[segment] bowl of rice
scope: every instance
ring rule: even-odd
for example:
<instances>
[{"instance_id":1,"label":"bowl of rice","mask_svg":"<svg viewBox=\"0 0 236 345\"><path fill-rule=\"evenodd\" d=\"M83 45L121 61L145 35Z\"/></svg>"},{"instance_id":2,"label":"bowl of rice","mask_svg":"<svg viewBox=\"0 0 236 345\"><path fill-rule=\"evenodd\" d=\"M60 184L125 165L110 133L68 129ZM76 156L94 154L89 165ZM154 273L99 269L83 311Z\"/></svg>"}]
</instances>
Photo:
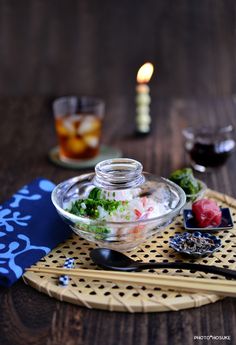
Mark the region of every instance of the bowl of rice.
<instances>
[{"instance_id":1,"label":"bowl of rice","mask_svg":"<svg viewBox=\"0 0 236 345\"><path fill-rule=\"evenodd\" d=\"M128 158L122 158L120 159L112 159L100 162L96 165L94 173L80 175L65 181L56 186L52 193L52 201L58 213L62 218L72 229L76 234L89 241L95 242L98 246L115 249L119 251L128 251L133 249L153 235L160 231L173 221L176 216L180 213L186 202L186 196L181 187L169 180L161 177L157 177L143 171L141 163Z\"/></svg>"}]
</instances>

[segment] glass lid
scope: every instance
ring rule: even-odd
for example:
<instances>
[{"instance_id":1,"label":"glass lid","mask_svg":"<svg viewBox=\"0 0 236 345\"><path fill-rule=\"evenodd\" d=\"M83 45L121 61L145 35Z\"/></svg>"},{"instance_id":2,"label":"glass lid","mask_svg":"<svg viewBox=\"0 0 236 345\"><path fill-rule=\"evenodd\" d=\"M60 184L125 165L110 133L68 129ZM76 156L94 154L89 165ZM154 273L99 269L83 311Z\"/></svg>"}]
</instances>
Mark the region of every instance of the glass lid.
<instances>
[{"instance_id":1,"label":"glass lid","mask_svg":"<svg viewBox=\"0 0 236 345\"><path fill-rule=\"evenodd\" d=\"M95 173L85 174L67 181L63 186L63 198L60 203L62 208L66 211L76 216L100 221L115 222L130 222L152 220L159 218L174 211L181 210L185 203L185 193L180 187L165 178L157 177L151 174L143 172L142 164L132 159L123 158L102 161L95 166Z\"/></svg>"}]
</instances>

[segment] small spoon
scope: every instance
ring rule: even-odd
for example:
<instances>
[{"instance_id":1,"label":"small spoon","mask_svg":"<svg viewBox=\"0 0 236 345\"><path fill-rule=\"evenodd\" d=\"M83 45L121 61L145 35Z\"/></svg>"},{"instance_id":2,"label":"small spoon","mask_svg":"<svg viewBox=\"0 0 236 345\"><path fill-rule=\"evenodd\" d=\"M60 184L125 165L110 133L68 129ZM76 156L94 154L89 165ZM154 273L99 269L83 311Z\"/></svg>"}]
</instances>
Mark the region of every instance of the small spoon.
<instances>
[{"instance_id":1,"label":"small spoon","mask_svg":"<svg viewBox=\"0 0 236 345\"><path fill-rule=\"evenodd\" d=\"M201 271L207 273L222 275L227 278L232 278L236 279L236 271L228 269L215 266L210 266L206 265L189 263L169 262L160 262L150 263L138 262L121 253L117 251L106 248L97 248L90 251L90 256L94 263L96 263L100 268L121 271L139 271L145 269L159 268L162 269L183 269L188 270Z\"/></svg>"}]
</instances>

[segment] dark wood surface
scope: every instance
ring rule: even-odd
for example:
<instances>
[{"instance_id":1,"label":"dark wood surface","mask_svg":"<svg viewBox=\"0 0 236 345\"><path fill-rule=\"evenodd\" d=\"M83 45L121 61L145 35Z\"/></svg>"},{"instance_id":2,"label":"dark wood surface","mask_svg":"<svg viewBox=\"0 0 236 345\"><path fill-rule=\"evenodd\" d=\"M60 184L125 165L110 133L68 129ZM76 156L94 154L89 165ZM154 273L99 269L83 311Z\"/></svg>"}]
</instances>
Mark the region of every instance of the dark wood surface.
<instances>
[{"instance_id":1,"label":"dark wood surface","mask_svg":"<svg viewBox=\"0 0 236 345\"><path fill-rule=\"evenodd\" d=\"M236 2L232 0L150 0L146 1L84 0L0 0L0 96L23 96L0 98L0 180L1 186L0 203L7 199L16 189L38 176L44 176L58 182L82 172L58 168L47 160L47 151L56 144L51 107L52 97L67 94L101 95L106 101L107 109L102 142L120 147L125 156L141 160L145 169L159 175L168 176L171 171L189 163L183 148L181 129L189 125L222 123L233 123L236 127L236 103L231 95L236 93L235 43L236 39ZM217 341L217 344L236 344L236 302L231 298L204 307L176 312L133 315L86 309L60 302L41 294L19 281L10 289L0 289L0 345L37 344L121 345L172 344L209 344L213 342L193 341L193 335L231 335L231 341ZM151 79L153 131L147 138L139 139L134 137L134 111L135 81L137 70L142 63L151 60L155 66L155 73ZM235 153L223 168L213 173L199 176L212 188L236 197L235 171L236 165ZM36 97L22 97L25 95L41 95Z\"/></svg>"},{"instance_id":2,"label":"dark wood surface","mask_svg":"<svg viewBox=\"0 0 236 345\"><path fill-rule=\"evenodd\" d=\"M156 67L156 72L151 81L154 96L182 97L219 95L229 95L236 92L235 68L236 40L236 2L232 0L138 0L134 1L94 0L0 0L0 95L23 95L27 94L60 95L72 93L106 97L108 93L115 94L120 97L124 95L132 96L134 80L139 66L150 59Z\"/></svg>"},{"instance_id":3,"label":"dark wood surface","mask_svg":"<svg viewBox=\"0 0 236 345\"><path fill-rule=\"evenodd\" d=\"M95 310L91 310L55 300L38 292L20 281L8 289L0 288L0 345L51 344L69 344L94 345L103 344L112 345L181 344L203 344L207 342L193 340L193 335L231 335L231 341L218 341L217 344L236 344L236 300L228 298L203 307L175 312L170 312L147 314L130 314ZM236 103L233 98L214 98L189 100L173 99L156 99L152 104L153 127L151 135L141 139L133 136L134 126L134 107L132 102L126 104L126 98L107 99L107 112L104 124L103 143L115 145L123 150L124 156L133 158L142 162L145 169L159 175L166 176L174 169L186 165L188 161L183 146L181 129L188 125L221 123L222 124L233 123L236 127ZM1 159L0 180L1 189L0 202L6 200L18 188L38 176L43 176L58 182L83 172L68 170L52 165L47 158L47 151L56 144L50 98L36 97L14 98L10 97L0 99L1 124L0 129L0 155ZM236 167L235 154L234 153L225 166L211 174L204 174L199 177L206 182L209 187L236 197L235 171Z\"/></svg>"}]
</instances>

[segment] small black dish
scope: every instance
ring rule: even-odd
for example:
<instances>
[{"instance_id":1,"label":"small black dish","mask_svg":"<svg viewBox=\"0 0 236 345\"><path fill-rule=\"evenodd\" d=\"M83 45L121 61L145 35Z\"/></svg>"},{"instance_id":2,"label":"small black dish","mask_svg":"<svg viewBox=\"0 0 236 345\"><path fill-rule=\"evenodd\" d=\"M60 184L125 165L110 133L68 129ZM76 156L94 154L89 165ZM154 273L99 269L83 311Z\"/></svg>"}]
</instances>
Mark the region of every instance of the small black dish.
<instances>
[{"instance_id":1,"label":"small black dish","mask_svg":"<svg viewBox=\"0 0 236 345\"><path fill-rule=\"evenodd\" d=\"M233 222L229 208L221 208L222 214L222 220L221 224L217 227L213 227L199 228L195 221L195 219L193 213L191 209L186 209L183 211L184 225L185 229L191 231L195 231L210 232L214 231L227 230L232 229L234 225Z\"/></svg>"}]
</instances>

